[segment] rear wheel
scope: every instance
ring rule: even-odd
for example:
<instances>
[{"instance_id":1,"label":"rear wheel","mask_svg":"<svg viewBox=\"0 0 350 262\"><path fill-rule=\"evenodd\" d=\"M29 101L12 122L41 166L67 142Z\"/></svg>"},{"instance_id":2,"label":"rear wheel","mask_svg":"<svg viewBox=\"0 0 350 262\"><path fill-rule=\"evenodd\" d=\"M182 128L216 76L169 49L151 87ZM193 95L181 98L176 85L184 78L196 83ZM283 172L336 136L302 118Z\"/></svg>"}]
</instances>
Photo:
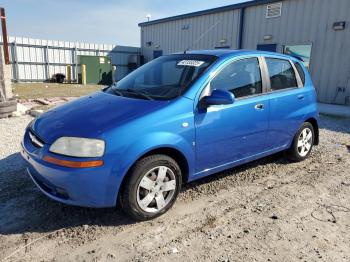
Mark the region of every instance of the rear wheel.
<instances>
[{"instance_id":1,"label":"rear wheel","mask_svg":"<svg viewBox=\"0 0 350 262\"><path fill-rule=\"evenodd\" d=\"M287 153L288 158L293 161L302 161L307 158L310 154L314 144L314 130L313 126L309 122L305 122L300 128L294 138L291 146Z\"/></svg>"},{"instance_id":2,"label":"rear wheel","mask_svg":"<svg viewBox=\"0 0 350 262\"><path fill-rule=\"evenodd\" d=\"M175 201L180 190L182 181L181 178L181 171L175 160L165 155L152 155L139 160L133 167L125 184L121 196L121 203L124 211L133 217L138 220L145 220L152 219L161 215L171 208Z\"/></svg>"}]
</instances>

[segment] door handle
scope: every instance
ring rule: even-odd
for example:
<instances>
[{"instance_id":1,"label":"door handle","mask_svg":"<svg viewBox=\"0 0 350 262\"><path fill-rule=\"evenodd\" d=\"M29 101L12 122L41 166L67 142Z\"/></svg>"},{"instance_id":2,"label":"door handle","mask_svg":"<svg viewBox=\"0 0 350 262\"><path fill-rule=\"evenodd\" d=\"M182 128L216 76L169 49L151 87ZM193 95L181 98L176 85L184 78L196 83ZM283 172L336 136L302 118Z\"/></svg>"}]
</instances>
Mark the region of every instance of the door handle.
<instances>
[{"instance_id":1,"label":"door handle","mask_svg":"<svg viewBox=\"0 0 350 262\"><path fill-rule=\"evenodd\" d=\"M264 106L263 104L257 104L256 106L255 104L255 109L258 110L263 110Z\"/></svg>"},{"instance_id":2,"label":"door handle","mask_svg":"<svg viewBox=\"0 0 350 262\"><path fill-rule=\"evenodd\" d=\"M300 100L303 100L305 96L302 94L301 94L296 97Z\"/></svg>"}]
</instances>

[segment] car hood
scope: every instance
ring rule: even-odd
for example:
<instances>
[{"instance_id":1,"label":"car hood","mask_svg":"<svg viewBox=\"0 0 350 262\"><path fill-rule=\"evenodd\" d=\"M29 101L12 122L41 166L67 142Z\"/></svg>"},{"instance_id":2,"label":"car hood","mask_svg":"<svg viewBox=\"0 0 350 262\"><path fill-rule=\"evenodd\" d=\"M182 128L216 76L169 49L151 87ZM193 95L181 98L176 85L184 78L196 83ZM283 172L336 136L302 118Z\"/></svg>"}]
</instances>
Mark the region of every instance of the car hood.
<instances>
[{"instance_id":1,"label":"car hood","mask_svg":"<svg viewBox=\"0 0 350 262\"><path fill-rule=\"evenodd\" d=\"M37 135L47 143L51 144L58 138L64 136L96 138L101 137L101 133L116 127L157 110L167 104L167 101L159 101L127 98L101 92L98 92L88 96L85 96L48 111L36 119L32 126L32 128Z\"/></svg>"}]
</instances>

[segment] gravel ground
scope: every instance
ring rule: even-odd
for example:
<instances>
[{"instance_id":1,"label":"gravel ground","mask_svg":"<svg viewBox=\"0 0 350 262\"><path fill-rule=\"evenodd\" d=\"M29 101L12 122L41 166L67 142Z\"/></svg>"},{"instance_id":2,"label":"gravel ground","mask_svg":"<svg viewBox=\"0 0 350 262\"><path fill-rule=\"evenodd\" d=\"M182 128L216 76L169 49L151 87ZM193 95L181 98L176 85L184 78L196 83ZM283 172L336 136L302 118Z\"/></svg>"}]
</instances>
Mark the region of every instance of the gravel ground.
<instances>
[{"instance_id":1,"label":"gravel ground","mask_svg":"<svg viewBox=\"0 0 350 262\"><path fill-rule=\"evenodd\" d=\"M0 260L7 257L19 248L18 252L5 261L201 261L350 261L350 120L322 117L320 134L321 146L315 147L309 159L300 163L289 163L279 154L233 169L221 173L185 186L176 204L167 214L152 221L136 223L119 211L112 209L91 209L66 206L48 199L39 192L25 174L23 164L18 153L20 140L24 129L31 117L0 119Z\"/></svg>"}]
</instances>

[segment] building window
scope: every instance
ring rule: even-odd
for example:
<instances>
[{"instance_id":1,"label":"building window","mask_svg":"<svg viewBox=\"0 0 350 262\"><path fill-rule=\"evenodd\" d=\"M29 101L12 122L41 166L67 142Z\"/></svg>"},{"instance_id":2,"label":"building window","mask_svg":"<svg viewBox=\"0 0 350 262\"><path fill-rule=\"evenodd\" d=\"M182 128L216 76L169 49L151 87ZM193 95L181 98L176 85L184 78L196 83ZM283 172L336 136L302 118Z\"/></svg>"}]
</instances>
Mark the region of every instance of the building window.
<instances>
[{"instance_id":1,"label":"building window","mask_svg":"<svg viewBox=\"0 0 350 262\"><path fill-rule=\"evenodd\" d=\"M276 3L267 5L266 18L269 18L280 17L282 12L282 2L278 2L280 3Z\"/></svg>"},{"instance_id":2,"label":"building window","mask_svg":"<svg viewBox=\"0 0 350 262\"><path fill-rule=\"evenodd\" d=\"M309 70L310 65L310 61L311 55L312 45L310 44L306 45L286 45L285 44L283 53L297 58L304 63L304 64Z\"/></svg>"}]
</instances>

